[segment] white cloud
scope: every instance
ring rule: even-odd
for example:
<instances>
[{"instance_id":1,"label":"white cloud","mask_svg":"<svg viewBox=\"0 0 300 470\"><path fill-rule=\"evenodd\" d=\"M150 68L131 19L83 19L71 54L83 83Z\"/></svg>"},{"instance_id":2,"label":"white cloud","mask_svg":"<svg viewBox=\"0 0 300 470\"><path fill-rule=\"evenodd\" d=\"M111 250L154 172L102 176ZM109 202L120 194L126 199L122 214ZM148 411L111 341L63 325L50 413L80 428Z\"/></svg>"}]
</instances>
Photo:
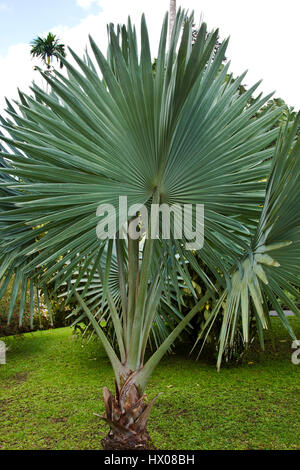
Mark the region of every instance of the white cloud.
<instances>
[{"instance_id":1,"label":"white cloud","mask_svg":"<svg viewBox=\"0 0 300 470\"><path fill-rule=\"evenodd\" d=\"M9 9L8 5L4 3L0 3L0 11L8 11Z\"/></svg>"},{"instance_id":2,"label":"white cloud","mask_svg":"<svg viewBox=\"0 0 300 470\"><path fill-rule=\"evenodd\" d=\"M4 104L4 97L13 98L17 98L17 87L28 91L28 86L34 79L41 85L41 80L37 72L34 72L33 67L36 62L31 62L29 55L30 47L26 44L17 44L10 47L6 56L4 57L0 57L0 68L1 72L0 77L0 110Z\"/></svg>"},{"instance_id":3,"label":"white cloud","mask_svg":"<svg viewBox=\"0 0 300 470\"><path fill-rule=\"evenodd\" d=\"M254 0L244 3L242 8L238 7L236 0L214 0L177 0L184 8L195 9L197 20L202 12L210 30L219 26L221 38L231 35L227 57L233 60L231 69L236 76L246 69L250 70L244 82L249 86L263 77L263 84L260 88L265 94L276 89L276 96L280 96L290 105L300 109L299 79L300 67L295 48L299 38L298 21L300 10L299 0L287 0L284 8L280 0ZM51 28L54 33L58 34L61 40L81 56L88 41L88 33L92 35L102 51L106 52L107 42L106 23L126 22L129 14L139 30L140 16L145 12L150 33L153 55L156 55L162 19L169 6L169 0L158 0L154 1L144 0L97 0L103 10L96 15L89 15L79 24L71 28L62 25ZM32 79L38 80L37 73L32 70L35 63L30 58L28 44L19 44L11 47L5 57L0 57L0 113L4 103L3 96L16 97L17 86L26 91ZM87 5L91 0L77 0ZM36 30L36 34L43 33Z\"/></svg>"},{"instance_id":4,"label":"white cloud","mask_svg":"<svg viewBox=\"0 0 300 470\"><path fill-rule=\"evenodd\" d=\"M98 1L96 0L76 0L77 5L86 10L87 10L96 2Z\"/></svg>"}]
</instances>

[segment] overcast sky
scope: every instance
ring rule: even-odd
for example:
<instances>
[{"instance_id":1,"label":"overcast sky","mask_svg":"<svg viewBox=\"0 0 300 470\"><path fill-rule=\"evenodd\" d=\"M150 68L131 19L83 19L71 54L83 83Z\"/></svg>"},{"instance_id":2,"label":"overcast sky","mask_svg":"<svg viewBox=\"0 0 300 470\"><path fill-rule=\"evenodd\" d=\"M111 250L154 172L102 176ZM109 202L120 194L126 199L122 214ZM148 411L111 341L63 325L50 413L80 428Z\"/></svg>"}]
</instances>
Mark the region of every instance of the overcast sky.
<instances>
[{"instance_id":1,"label":"overcast sky","mask_svg":"<svg viewBox=\"0 0 300 470\"><path fill-rule=\"evenodd\" d=\"M92 35L102 50L106 51L106 23L111 22L125 22L129 13L134 23L139 24L141 13L145 13L151 36L153 58L157 55L157 45L163 16L169 6L169 0L50 0L0 0L0 113L4 106L4 96L15 99L17 87L27 92L32 79L40 83L39 73L32 71L37 62L31 61L29 42L38 35L43 35L51 31L57 34L64 43L70 46L81 55L88 41L88 34ZM299 23L300 13L300 0L253 0L249 1L229 0L177 0L177 4L188 9L194 9L196 21L202 13L209 29L219 27L221 39L231 36L227 57L231 60L231 70L235 76L249 69L244 83L248 86L259 80L264 79L260 89L265 93L276 91L275 96L283 98L288 104L298 110L300 106L299 80L300 72L298 45L300 33Z\"/></svg>"}]
</instances>

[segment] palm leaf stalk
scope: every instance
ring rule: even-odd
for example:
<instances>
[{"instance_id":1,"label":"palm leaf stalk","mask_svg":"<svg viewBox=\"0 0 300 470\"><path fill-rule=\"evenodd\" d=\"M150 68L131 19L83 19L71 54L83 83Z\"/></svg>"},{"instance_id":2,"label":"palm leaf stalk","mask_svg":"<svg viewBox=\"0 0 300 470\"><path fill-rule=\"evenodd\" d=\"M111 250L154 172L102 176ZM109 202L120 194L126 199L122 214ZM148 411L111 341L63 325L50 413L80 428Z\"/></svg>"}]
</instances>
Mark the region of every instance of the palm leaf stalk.
<instances>
[{"instance_id":1,"label":"palm leaf stalk","mask_svg":"<svg viewBox=\"0 0 300 470\"><path fill-rule=\"evenodd\" d=\"M104 300L103 278L99 275L98 262L101 264L101 271L105 270L107 258L105 251L104 251L99 261L88 258L82 260L81 266L73 273L73 277L70 282L66 282L62 288L59 297L67 305L76 291L81 296L100 325L106 327L110 334L114 342L115 336L113 325L110 316L110 312L107 298ZM183 315L176 306L178 304L177 291L173 286L169 286L168 297L162 292L156 312L154 322L149 324L151 331L149 338L149 344L152 350L156 348L167 338L174 327L183 317ZM119 269L116 252L112 252L112 256L108 280L108 288L112 296L117 309L122 308L121 302L121 292L119 278ZM81 308L79 306L68 315L67 319L73 319L72 327L77 327L86 317L85 313L81 313ZM83 331L84 336L88 335L93 336L94 331L89 321ZM179 284L180 294L179 304L183 304L183 299L181 293L185 285L183 281ZM142 255L142 250L139 254L135 273L139 272ZM124 246L124 253L126 260L128 256L127 242ZM188 285L192 289L194 302L196 298L193 286L188 280ZM125 271L125 283L128 284L128 272ZM81 269L87 274L82 277L80 273ZM128 261L123 264L126 271ZM180 279L180 272L178 276Z\"/></svg>"},{"instance_id":2,"label":"palm leaf stalk","mask_svg":"<svg viewBox=\"0 0 300 470\"><path fill-rule=\"evenodd\" d=\"M4 198L4 203L14 205L0 220L3 227L2 256L7 256L11 236L6 234L5 227L9 217L18 221L12 225L14 243L21 246L25 237L19 227L44 226L45 235L37 241L33 229L26 237L26 246L22 246L18 255L28 257L24 272L29 274L34 268L43 271L42 282L55 281L56 287L69 282L70 295L76 294L81 309L93 326L112 364L116 383L116 395L104 387L105 419L110 427L109 435L102 441L106 449L145 448L150 443L146 427L154 400L148 404L144 395L146 386L156 366L176 339L209 298L217 295L218 285L230 290L235 284L232 277L234 264L248 253L253 234L253 224L261 220L266 193L266 184L263 179L272 171L270 160L275 150L268 145L278 136L278 128L273 129L281 110L269 110L259 119L255 118L257 111L267 102L271 95L248 102L259 82L242 95L237 92L245 73L232 83L225 81L230 63L221 68L228 42L224 42L214 54L219 31L207 34L206 24L202 24L194 44L192 34L193 17L178 9L168 50L168 14L163 22L156 69L154 74L145 17L141 22L141 46L138 54L136 32L129 19L127 27L115 29L113 25L109 26L109 47L106 59L91 37L90 42L96 64L88 54L83 61L70 49L78 68L59 56L69 75L63 76L57 71L51 76L41 73L51 86L52 94L48 95L36 85L32 85L33 96L22 95L17 112L7 109L11 120L5 120L4 128L11 137L2 137L3 141L20 152L6 151L2 156L11 166L3 172L14 176L15 180L4 187L19 191ZM96 212L100 204L111 204L119 218L119 196L127 197L128 206L135 205L137 214L142 205L163 204L168 205L205 204L204 246L198 254L217 280L216 287L198 267L199 274L207 284L207 292L178 324L151 356L146 358L146 350L151 330L162 296L176 300L180 311L182 301L179 286L180 281L193 291L192 280L186 268L187 261L197 266L195 253L186 250L186 238L176 239L173 226L169 240L162 237L123 240L117 227L110 240L98 241L95 230L99 220ZM99 319L83 300L96 272L101 282L101 311L108 307L118 345L115 349L101 327ZM120 302L116 302L109 279L115 253L117 259ZM276 167L284 179L287 169L276 160ZM86 279L86 286L80 295L78 287L82 279ZM127 215L125 224L137 219L135 214ZM293 283L295 268L284 282ZM105 264L100 262L105 249ZM76 283L71 284L76 271Z\"/></svg>"}]
</instances>

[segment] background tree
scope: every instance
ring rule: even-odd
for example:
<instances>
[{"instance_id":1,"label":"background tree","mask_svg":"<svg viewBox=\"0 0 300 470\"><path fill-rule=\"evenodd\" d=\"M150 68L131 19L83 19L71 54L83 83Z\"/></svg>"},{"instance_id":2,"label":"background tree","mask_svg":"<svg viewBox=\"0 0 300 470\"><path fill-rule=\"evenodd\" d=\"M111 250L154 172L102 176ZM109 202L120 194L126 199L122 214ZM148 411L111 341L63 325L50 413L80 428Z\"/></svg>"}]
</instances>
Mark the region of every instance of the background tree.
<instances>
[{"instance_id":1,"label":"background tree","mask_svg":"<svg viewBox=\"0 0 300 470\"><path fill-rule=\"evenodd\" d=\"M49 32L49 34L44 38L38 37L32 41L30 54L34 57L40 58L46 66L49 71L51 67L52 58L56 58L59 63L61 68L64 66L59 56L66 57L65 45L59 42L61 41L53 33Z\"/></svg>"}]
</instances>

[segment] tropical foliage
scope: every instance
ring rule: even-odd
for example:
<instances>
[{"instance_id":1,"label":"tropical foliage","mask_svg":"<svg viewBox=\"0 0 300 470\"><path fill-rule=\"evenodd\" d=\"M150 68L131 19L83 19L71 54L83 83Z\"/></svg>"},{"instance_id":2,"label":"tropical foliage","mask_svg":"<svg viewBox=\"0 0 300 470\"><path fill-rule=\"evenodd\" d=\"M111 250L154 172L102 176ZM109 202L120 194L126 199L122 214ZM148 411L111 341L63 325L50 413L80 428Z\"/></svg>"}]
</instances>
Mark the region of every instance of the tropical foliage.
<instances>
[{"instance_id":1,"label":"tropical foliage","mask_svg":"<svg viewBox=\"0 0 300 470\"><path fill-rule=\"evenodd\" d=\"M300 202L299 184L300 144L295 139L299 116L292 127L288 121L281 131L275 126L281 109L269 109L257 119L257 114L272 95L249 101L259 83L240 95L239 90L245 73L232 82L225 79L230 65L228 61L220 71L228 43L228 39L216 50L218 30L207 35L206 25L202 24L193 47L193 18L179 9L168 49L168 16L164 20L154 74L147 29L144 16L141 23L141 45L139 54L135 29L130 23L116 30L113 25L109 26L110 39L107 59L90 37L94 60L87 53L83 61L70 49L76 67L59 56L67 71L67 77L58 72L53 75L42 74L51 87L51 95L33 84L31 97L22 93L18 109L8 108L9 117L4 124L6 135L1 138L7 144L2 154L4 182L0 217L2 241L0 247L1 275L5 277L16 270L20 279L31 279L41 285L53 281L56 289L63 284L68 288L67 301L76 295L82 314L86 315L100 338L113 367L116 381L116 396L104 388L104 398L110 433L103 443L106 448L146 447L149 439L146 426L153 402L147 403L144 394L147 383L156 366L178 336L210 298L215 306L207 321L208 330L219 315L223 315L218 364L220 365L225 346L231 341L241 321L245 344L248 340L250 312L254 312L261 338L269 323L268 303L272 304L293 337L293 333L277 301L282 298L299 317L298 308L286 297L286 291L296 295L299 284ZM205 204L204 247L197 253L186 249L186 238L176 239L173 226L170 239L151 239L141 230L140 240L122 239L116 228L114 239L99 241L96 236L98 204L112 204L119 216L119 196L127 196L129 206L135 204L136 210L126 221L139 223L138 212L142 204ZM145 355L153 324L161 309L171 316L173 304L179 313L184 305L183 288L189 289L198 301L183 318L178 315L171 334L157 342L157 349L150 357ZM198 299L188 266L193 266L207 287L206 294ZM109 315L114 327L117 347L107 338L101 325L102 314ZM88 292L96 275L101 286L98 292ZM269 145L277 139L276 149Z\"/></svg>"}]
</instances>

